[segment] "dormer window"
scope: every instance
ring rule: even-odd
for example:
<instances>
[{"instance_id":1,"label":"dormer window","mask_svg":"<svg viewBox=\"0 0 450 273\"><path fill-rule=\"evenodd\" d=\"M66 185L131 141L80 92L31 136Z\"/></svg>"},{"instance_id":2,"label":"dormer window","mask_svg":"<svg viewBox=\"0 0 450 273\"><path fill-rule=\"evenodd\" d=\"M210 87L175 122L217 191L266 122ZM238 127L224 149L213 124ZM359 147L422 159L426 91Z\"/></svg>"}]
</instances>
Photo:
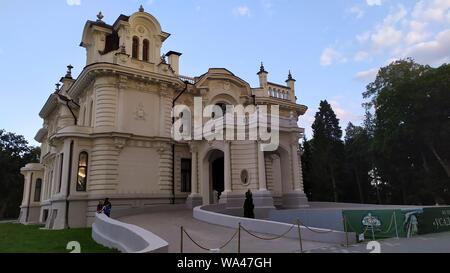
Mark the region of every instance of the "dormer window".
<instances>
[{"instance_id":1,"label":"dormer window","mask_svg":"<svg viewBox=\"0 0 450 273\"><path fill-rule=\"evenodd\" d=\"M132 58L138 59L139 49L139 38L136 36L134 36L132 42Z\"/></svg>"},{"instance_id":2,"label":"dormer window","mask_svg":"<svg viewBox=\"0 0 450 273\"><path fill-rule=\"evenodd\" d=\"M143 42L143 52L142 57L143 55L143 61L144 61L148 62L149 60L149 40L145 39Z\"/></svg>"}]
</instances>

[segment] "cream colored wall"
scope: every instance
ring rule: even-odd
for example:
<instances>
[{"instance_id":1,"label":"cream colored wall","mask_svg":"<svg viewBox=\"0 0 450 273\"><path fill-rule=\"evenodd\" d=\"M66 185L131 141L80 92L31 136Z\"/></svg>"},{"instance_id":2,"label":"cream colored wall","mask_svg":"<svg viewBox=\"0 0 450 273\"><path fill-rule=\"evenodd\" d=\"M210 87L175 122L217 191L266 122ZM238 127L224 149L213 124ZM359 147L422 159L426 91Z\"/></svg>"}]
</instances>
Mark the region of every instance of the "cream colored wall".
<instances>
[{"instance_id":1,"label":"cream colored wall","mask_svg":"<svg viewBox=\"0 0 450 273\"><path fill-rule=\"evenodd\" d=\"M257 154L257 144L253 142L247 143L244 142L240 143L231 143L231 163L232 169L231 173L232 181L232 188L233 192L240 193L245 193L249 189L255 191L259 189L258 183L259 179L258 175ZM241 173L243 170L247 170L249 174L249 183L246 185L243 184L241 180Z\"/></svg>"},{"instance_id":2,"label":"cream colored wall","mask_svg":"<svg viewBox=\"0 0 450 273\"><path fill-rule=\"evenodd\" d=\"M189 147L188 145L177 145L175 151L175 176L176 194L182 196L186 196L190 193L182 193L181 190L181 159L190 159L192 158Z\"/></svg>"},{"instance_id":3,"label":"cream colored wall","mask_svg":"<svg viewBox=\"0 0 450 273\"><path fill-rule=\"evenodd\" d=\"M119 183L117 187L117 194L141 194L158 193L160 192L159 185L159 166L158 162L159 154L154 148L134 147L125 147L120 154L118 162L118 179Z\"/></svg>"},{"instance_id":4,"label":"cream colored wall","mask_svg":"<svg viewBox=\"0 0 450 273\"><path fill-rule=\"evenodd\" d=\"M158 136L160 132L160 118L159 120L160 112L160 99L157 93L142 92L135 90L122 90L119 92L118 109L119 107L118 116L118 127L119 131L142 136Z\"/></svg>"}]
</instances>

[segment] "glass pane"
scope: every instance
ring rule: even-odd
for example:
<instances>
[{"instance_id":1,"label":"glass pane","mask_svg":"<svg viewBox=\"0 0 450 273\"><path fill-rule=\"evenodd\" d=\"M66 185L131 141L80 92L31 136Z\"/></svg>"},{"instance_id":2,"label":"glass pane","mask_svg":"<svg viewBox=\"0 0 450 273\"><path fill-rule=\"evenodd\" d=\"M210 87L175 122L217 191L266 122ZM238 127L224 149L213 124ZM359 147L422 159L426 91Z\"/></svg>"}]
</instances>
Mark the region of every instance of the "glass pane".
<instances>
[{"instance_id":1,"label":"glass pane","mask_svg":"<svg viewBox=\"0 0 450 273\"><path fill-rule=\"evenodd\" d=\"M88 156L86 152L85 154L84 152L80 154L79 164L80 168L81 166L86 167L87 165L87 160Z\"/></svg>"}]
</instances>

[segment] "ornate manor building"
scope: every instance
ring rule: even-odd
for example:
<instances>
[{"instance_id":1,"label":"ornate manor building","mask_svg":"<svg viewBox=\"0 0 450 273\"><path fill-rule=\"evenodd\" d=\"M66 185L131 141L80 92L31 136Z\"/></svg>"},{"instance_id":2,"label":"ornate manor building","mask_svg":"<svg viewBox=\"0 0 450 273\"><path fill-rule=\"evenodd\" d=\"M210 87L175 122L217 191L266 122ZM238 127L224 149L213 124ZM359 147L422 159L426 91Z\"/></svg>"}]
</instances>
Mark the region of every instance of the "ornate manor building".
<instances>
[{"instance_id":1,"label":"ornate manor building","mask_svg":"<svg viewBox=\"0 0 450 273\"><path fill-rule=\"evenodd\" d=\"M44 124L34 137L41 145L40 164L29 164L21 169L25 182L20 219L22 223L43 223L50 229L91 226L99 200L109 197L114 210L144 208L162 204L185 203L190 207L209 204L220 203L230 210L242 208L247 190L252 190L256 209L270 209L276 207L295 208L309 206L303 188L299 143L304 130L298 127L298 120L308 108L297 103L295 92L295 81L290 74L285 84L270 83L263 64L258 73L260 86L253 88L245 81L224 68L212 68L199 77L180 76L179 63L181 53L171 51L161 57L161 47L170 34L162 30L158 21L142 8L130 16L120 15L112 25L105 23L100 12L96 21L88 21L84 28L81 44L86 50L86 65L76 80L72 77L71 66L39 112ZM280 144L277 151L262 152L257 141L174 141L172 137L172 105L186 105L193 108L195 97L201 97L204 105L280 105Z\"/></svg>"}]
</instances>

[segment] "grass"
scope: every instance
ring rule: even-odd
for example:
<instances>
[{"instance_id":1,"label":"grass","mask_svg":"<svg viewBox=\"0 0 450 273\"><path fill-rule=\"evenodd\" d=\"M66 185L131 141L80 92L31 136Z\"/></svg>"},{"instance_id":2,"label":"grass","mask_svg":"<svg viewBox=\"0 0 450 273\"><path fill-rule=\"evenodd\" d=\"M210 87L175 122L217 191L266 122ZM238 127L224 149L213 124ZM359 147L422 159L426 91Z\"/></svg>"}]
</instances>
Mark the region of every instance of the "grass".
<instances>
[{"instance_id":1,"label":"grass","mask_svg":"<svg viewBox=\"0 0 450 273\"><path fill-rule=\"evenodd\" d=\"M0 224L0 253L68 253L72 250L67 250L66 247L69 242L74 241L79 242L81 247L81 253L116 253L118 251L104 247L96 243L91 237L92 230L89 228L62 230L41 230L42 226L34 225L25 225L9 223Z\"/></svg>"}]
</instances>

